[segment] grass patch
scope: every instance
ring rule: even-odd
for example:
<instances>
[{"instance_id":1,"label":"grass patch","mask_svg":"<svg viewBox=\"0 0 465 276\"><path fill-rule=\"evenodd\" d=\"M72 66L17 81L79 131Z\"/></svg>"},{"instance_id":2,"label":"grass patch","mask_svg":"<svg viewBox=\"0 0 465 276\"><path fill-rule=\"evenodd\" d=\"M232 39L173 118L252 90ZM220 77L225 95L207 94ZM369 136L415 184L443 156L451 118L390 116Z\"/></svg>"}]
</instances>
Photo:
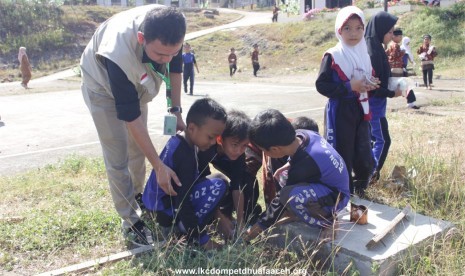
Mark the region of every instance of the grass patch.
<instances>
[{"instance_id":1,"label":"grass patch","mask_svg":"<svg viewBox=\"0 0 465 276\"><path fill-rule=\"evenodd\" d=\"M200 76L204 78L213 79L229 78L229 69L227 59L231 47L235 48L238 61L238 71L235 77L244 80L252 74L252 68L250 56L252 51L252 44L257 43L260 49L260 61L262 74L278 76L285 75L300 74L319 69L321 58L324 51L335 44L332 23L327 20L323 19L304 22L300 22L285 24L260 25L238 29L218 32L192 40L191 44L195 50L196 58L202 68L208 68L208 70L202 70Z\"/></svg>"},{"instance_id":2,"label":"grass patch","mask_svg":"<svg viewBox=\"0 0 465 276\"><path fill-rule=\"evenodd\" d=\"M456 230L451 231L444 236L407 255L400 264L398 273L404 275L457 275L462 274L465 263L465 239L463 234L465 230L465 214L463 210L463 203L465 199L465 167L463 160L465 153L462 145L465 141L462 131L464 122L463 113L453 114L446 116L435 116L424 113L411 113L400 112L388 114L392 143L389 155L383 170L380 184L369 189L369 194L372 199L402 209L406 204L410 204L415 212L436 218L451 221L456 226ZM416 176L408 179L407 184L397 189L388 188L382 184L387 184L392 168L396 165L405 166L407 170L416 171ZM454 109L461 109L457 102L463 98L452 98L443 102L438 107L445 110Z\"/></svg>"},{"instance_id":3,"label":"grass patch","mask_svg":"<svg viewBox=\"0 0 465 276\"><path fill-rule=\"evenodd\" d=\"M57 165L52 165L13 177L4 177L0 179L1 206L2 216L19 216L25 219L21 222L0 224L0 263L4 270L25 274L32 274L62 267L125 250L120 231L120 221L113 208L102 160L72 156ZM369 188L368 193L372 200L402 209L408 202L417 213L454 222L456 229L406 255L398 267L398 275L461 275L465 261L465 214L462 209L465 198L465 166L462 161L465 154L463 133L459 131L465 122L463 112L447 116L429 115L428 109L442 110L459 109L462 98L451 98L440 105L425 107L423 112L400 111L388 114L393 144L378 185ZM119 262L90 272L103 275L180 275L179 268L190 269L204 268L229 269L249 268L254 269L303 269L313 275L336 275L329 260L317 259L318 246L302 245L308 250L298 254L288 248L278 249L265 242L272 236L265 234L247 246L238 241L226 246L224 250L217 252L205 252L195 247L187 246L181 241L171 239L166 246L135 259ZM397 164L417 172L402 188L393 189L386 185L391 169ZM347 275L360 275L353 265L347 268Z\"/></svg>"}]
</instances>

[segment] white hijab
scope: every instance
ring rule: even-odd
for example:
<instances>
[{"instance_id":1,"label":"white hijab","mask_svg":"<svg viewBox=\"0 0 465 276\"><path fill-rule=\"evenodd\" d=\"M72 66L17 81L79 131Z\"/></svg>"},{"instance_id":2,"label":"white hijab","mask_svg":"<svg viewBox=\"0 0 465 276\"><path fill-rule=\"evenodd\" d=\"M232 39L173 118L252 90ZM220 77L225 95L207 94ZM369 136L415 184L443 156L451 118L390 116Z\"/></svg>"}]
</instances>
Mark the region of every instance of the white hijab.
<instances>
[{"instance_id":1,"label":"white hijab","mask_svg":"<svg viewBox=\"0 0 465 276\"><path fill-rule=\"evenodd\" d=\"M26 49L25 47L21 47L19 48L18 57L19 63L23 62L22 61L23 56L26 55Z\"/></svg>"},{"instance_id":2,"label":"white hijab","mask_svg":"<svg viewBox=\"0 0 465 276\"><path fill-rule=\"evenodd\" d=\"M366 26L363 12L358 8L354 6L347 6L339 11L336 19L335 28L335 32L336 36L339 41L336 46L326 52L331 54L335 65L336 63L349 80L355 77L359 79L372 77L372 67L370 57L368 54L367 46L364 35L358 44L354 46L350 46L345 44L340 33L342 27L353 14L357 15L360 19L364 27ZM370 112L369 108L368 95L366 91L359 93L358 98L364 113L364 120L370 120Z\"/></svg>"},{"instance_id":3,"label":"white hijab","mask_svg":"<svg viewBox=\"0 0 465 276\"><path fill-rule=\"evenodd\" d=\"M348 79L352 79L357 72L353 72L357 69L359 71L363 70L363 71L367 77L372 77L372 67L370 57L369 57L366 43L364 35L358 44L354 46L350 46L344 43L340 31L342 27L353 14L357 15L361 19L364 29L366 26L363 11L354 6L347 6L339 11L336 19L335 28L335 32L336 36L339 41L336 46L326 52L331 54L334 61L341 69Z\"/></svg>"},{"instance_id":4,"label":"white hijab","mask_svg":"<svg viewBox=\"0 0 465 276\"><path fill-rule=\"evenodd\" d=\"M410 60L414 61L414 58L411 51L409 44L410 42L410 38L408 37L403 37L402 41L402 45L401 45L400 49L405 51L406 54L408 54Z\"/></svg>"}]
</instances>

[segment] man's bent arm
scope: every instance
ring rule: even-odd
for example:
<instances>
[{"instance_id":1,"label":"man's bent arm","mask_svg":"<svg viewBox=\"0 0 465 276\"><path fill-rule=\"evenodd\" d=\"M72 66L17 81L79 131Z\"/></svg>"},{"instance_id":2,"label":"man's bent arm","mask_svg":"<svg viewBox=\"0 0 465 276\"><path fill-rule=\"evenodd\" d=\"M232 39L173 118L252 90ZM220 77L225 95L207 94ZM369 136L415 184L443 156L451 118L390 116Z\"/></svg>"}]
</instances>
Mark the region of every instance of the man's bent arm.
<instances>
[{"instance_id":1,"label":"man's bent arm","mask_svg":"<svg viewBox=\"0 0 465 276\"><path fill-rule=\"evenodd\" d=\"M128 129L130 133L141 150L150 162L156 173L158 182L163 191L170 195L176 195L176 193L173 189L171 183L172 178L179 187L181 184L178 178L174 172L162 162L149 136L148 131L143 122L143 121L140 115L138 118L130 122L126 123Z\"/></svg>"}]
</instances>

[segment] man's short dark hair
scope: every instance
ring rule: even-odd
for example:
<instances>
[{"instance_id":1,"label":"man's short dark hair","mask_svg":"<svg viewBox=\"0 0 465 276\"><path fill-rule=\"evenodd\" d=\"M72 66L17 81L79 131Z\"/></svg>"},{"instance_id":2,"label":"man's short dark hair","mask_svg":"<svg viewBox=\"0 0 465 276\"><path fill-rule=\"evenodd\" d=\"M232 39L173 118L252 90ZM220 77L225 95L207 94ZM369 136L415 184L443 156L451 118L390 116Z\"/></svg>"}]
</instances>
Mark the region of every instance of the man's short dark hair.
<instances>
[{"instance_id":1,"label":"man's short dark hair","mask_svg":"<svg viewBox=\"0 0 465 276\"><path fill-rule=\"evenodd\" d=\"M170 7L157 7L148 12L147 14L141 30L144 34L145 40L149 43L157 39L161 41L162 44L167 45L173 45L182 42L184 38L186 31L186 23L184 15L180 12L174 8Z\"/></svg>"},{"instance_id":2,"label":"man's short dark hair","mask_svg":"<svg viewBox=\"0 0 465 276\"><path fill-rule=\"evenodd\" d=\"M227 118L227 115L224 107L214 100L210 98L201 98L203 99L196 100L190 108L187 115L186 120L186 124L193 123L198 126L204 125L207 119L210 118L215 120L219 120L225 123Z\"/></svg>"},{"instance_id":3,"label":"man's short dark hair","mask_svg":"<svg viewBox=\"0 0 465 276\"><path fill-rule=\"evenodd\" d=\"M315 120L305 116L301 116L294 118L291 123L294 129L302 129L311 130L318 133L319 132L319 128L318 125Z\"/></svg>"},{"instance_id":4,"label":"man's short dark hair","mask_svg":"<svg viewBox=\"0 0 465 276\"><path fill-rule=\"evenodd\" d=\"M291 144L295 139L295 130L291 124L282 113L274 109L268 109L257 114L251 123L249 131L249 138L254 144L268 151L273 146L286 146Z\"/></svg>"},{"instance_id":5,"label":"man's short dark hair","mask_svg":"<svg viewBox=\"0 0 465 276\"><path fill-rule=\"evenodd\" d=\"M241 141L245 140L248 136L248 132L251 120L244 112L236 110L231 110L233 111L228 112L227 116L226 125L221 138L225 138L232 137L237 138Z\"/></svg>"}]
</instances>

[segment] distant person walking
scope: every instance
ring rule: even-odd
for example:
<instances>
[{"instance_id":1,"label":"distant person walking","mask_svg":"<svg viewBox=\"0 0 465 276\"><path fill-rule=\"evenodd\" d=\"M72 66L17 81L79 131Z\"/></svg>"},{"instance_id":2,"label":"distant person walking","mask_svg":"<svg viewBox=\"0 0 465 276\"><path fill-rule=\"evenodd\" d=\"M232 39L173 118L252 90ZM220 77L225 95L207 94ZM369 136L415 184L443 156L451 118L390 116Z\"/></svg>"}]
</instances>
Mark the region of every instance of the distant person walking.
<instances>
[{"instance_id":1,"label":"distant person walking","mask_svg":"<svg viewBox=\"0 0 465 276\"><path fill-rule=\"evenodd\" d=\"M280 10L277 5L274 5L272 12L273 14L272 18L272 22L278 22L278 15Z\"/></svg>"},{"instance_id":2,"label":"distant person walking","mask_svg":"<svg viewBox=\"0 0 465 276\"><path fill-rule=\"evenodd\" d=\"M418 48L417 53L421 61L421 67L423 74L423 79L425 88L430 90L432 89L434 64L434 59L437 55L435 46L431 45L431 35L427 34L423 36L423 44Z\"/></svg>"},{"instance_id":3,"label":"distant person walking","mask_svg":"<svg viewBox=\"0 0 465 276\"><path fill-rule=\"evenodd\" d=\"M185 43L184 48L184 52L182 56L183 60L184 67L183 72L183 76L184 92L187 93L187 84L188 80L190 80L189 95L193 95L194 79L195 78L194 65L199 74L199 70L196 61L195 56L191 51L191 46L189 43Z\"/></svg>"},{"instance_id":4,"label":"distant person walking","mask_svg":"<svg viewBox=\"0 0 465 276\"><path fill-rule=\"evenodd\" d=\"M416 64L414 60L414 57L411 51L410 44L410 38L405 36L402 39L402 41L401 50L405 52L403 59L404 76L408 77L408 71L407 69L409 61L411 64L412 62L412 66L415 66Z\"/></svg>"},{"instance_id":5,"label":"distant person walking","mask_svg":"<svg viewBox=\"0 0 465 276\"><path fill-rule=\"evenodd\" d=\"M237 57L235 53L235 49L233 48L230 49L230 55L229 53L228 59L230 74L231 78L234 75L237 69Z\"/></svg>"},{"instance_id":6,"label":"distant person walking","mask_svg":"<svg viewBox=\"0 0 465 276\"><path fill-rule=\"evenodd\" d=\"M258 45L256 44L254 44L253 47L253 52L251 53L251 57L253 68L253 73L255 77L257 77L257 73L260 68L259 59L258 57L259 55Z\"/></svg>"},{"instance_id":7,"label":"distant person walking","mask_svg":"<svg viewBox=\"0 0 465 276\"><path fill-rule=\"evenodd\" d=\"M24 47L20 47L19 49L18 58L20 65L20 69L22 77L22 80L21 85L26 89L28 89L28 84L32 76L32 67L30 63L26 52L26 48Z\"/></svg>"}]
</instances>

